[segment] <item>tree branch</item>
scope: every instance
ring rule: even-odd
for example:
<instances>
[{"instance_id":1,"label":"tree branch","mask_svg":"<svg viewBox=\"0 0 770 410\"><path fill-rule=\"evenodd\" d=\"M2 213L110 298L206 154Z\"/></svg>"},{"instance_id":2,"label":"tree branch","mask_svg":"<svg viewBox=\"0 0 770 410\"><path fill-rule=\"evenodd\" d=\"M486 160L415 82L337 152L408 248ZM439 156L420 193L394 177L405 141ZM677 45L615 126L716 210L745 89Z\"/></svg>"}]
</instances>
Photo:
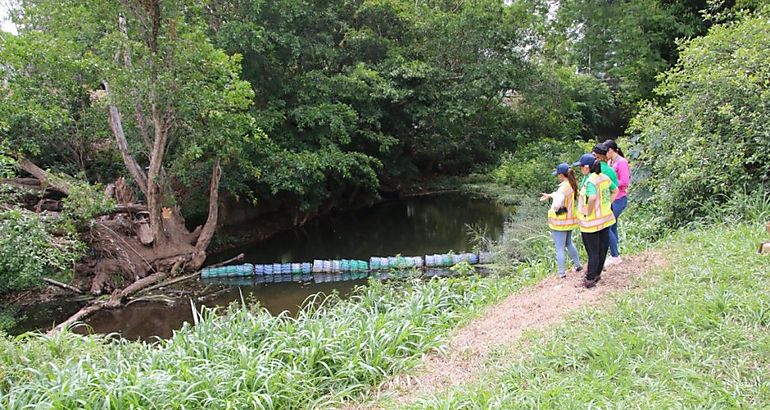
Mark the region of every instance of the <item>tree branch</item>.
<instances>
[{"instance_id":1,"label":"tree branch","mask_svg":"<svg viewBox=\"0 0 770 410\"><path fill-rule=\"evenodd\" d=\"M122 124L121 116L119 110L111 100L108 106L109 110L109 119L110 127L116 139L117 144L125 165L127 169L136 182L139 188L146 197L148 196L147 177L144 172L135 159L130 153ZM110 91L108 83L104 80L103 84L109 99L111 99Z\"/></svg>"},{"instance_id":2,"label":"tree branch","mask_svg":"<svg viewBox=\"0 0 770 410\"><path fill-rule=\"evenodd\" d=\"M53 177L46 171L42 169L27 159L22 159L18 161L18 167L32 175L40 181L42 185L44 183L68 196L70 192L70 186L64 181L59 178Z\"/></svg>"}]
</instances>

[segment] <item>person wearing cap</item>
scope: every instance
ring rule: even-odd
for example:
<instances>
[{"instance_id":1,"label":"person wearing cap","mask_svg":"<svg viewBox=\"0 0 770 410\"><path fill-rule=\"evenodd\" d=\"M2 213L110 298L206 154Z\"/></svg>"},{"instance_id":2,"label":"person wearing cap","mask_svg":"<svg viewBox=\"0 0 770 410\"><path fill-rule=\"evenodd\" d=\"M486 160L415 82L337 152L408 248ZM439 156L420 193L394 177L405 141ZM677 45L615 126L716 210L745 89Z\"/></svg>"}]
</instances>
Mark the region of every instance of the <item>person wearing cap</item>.
<instances>
[{"instance_id":1,"label":"person wearing cap","mask_svg":"<svg viewBox=\"0 0 770 410\"><path fill-rule=\"evenodd\" d=\"M630 183L630 170L628 161L625 159L622 151L618 146L615 141L610 139L605 141L604 145L607 149L607 153L608 163L616 173L618 180L618 186L619 192L616 199L612 204L612 210L617 222L610 229L610 238L609 248L610 256L606 263L610 265L618 264L622 262L619 251L618 218L627 206L627 189Z\"/></svg>"},{"instance_id":2,"label":"person wearing cap","mask_svg":"<svg viewBox=\"0 0 770 410\"><path fill-rule=\"evenodd\" d=\"M584 287L592 289L600 279L609 247L609 229L616 221L611 209L611 204L618 193L618 189L606 174L601 173L601 162L596 159L592 153L582 155L574 165L579 167L583 177L579 186L578 205L578 224L581 231L582 240L588 255L588 260L585 278L583 282Z\"/></svg>"},{"instance_id":3,"label":"person wearing cap","mask_svg":"<svg viewBox=\"0 0 770 410\"><path fill-rule=\"evenodd\" d=\"M552 174L556 176L560 183L558 189L552 193L542 193L540 199L541 203L551 198L553 201L548 212L548 225L551 230L551 236L555 246L558 270L557 274L560 279L566 277L564 248L566 248L574 264L576 271L581 271L582 267L577 250L571 240L572 230L578 227L575 205L578 189L577 183L572 168L566 163L560 163Z\"/></svg>"}]
</instances>

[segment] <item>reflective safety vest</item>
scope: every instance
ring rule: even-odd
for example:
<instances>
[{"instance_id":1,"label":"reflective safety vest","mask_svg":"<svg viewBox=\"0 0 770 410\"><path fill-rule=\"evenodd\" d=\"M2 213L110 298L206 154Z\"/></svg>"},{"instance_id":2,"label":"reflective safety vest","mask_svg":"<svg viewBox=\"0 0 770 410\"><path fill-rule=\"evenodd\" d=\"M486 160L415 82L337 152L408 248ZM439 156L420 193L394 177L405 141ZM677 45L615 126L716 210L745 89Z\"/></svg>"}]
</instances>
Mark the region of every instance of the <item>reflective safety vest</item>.
<instances>
[{"instance_id":1,"label":"reflective safety vest","mask_svg":"<svg viewBox=\"0 0 770 410\"><path fill-rule=\"evenodd\" d=\"M564 201L563 205L566 209L568 211L557 215L553 209L550 209L548 213L548 225L550 229L558 231L568 231L578 227L578 222L576 214L574 195L574 191L569 182L565 180L560 185L558 189L564 196Z\"/></svg>"},{"instance_id":2,"label":"reflective safety vest","mask_svg":"<svg viewBox=\"0 0 770 410\"><path fill-rule=\"evenodd\" d=\"M590 233L597 232L614 224L615 218L611 208L611 203L610 199L612 182L608 176L604 174L591 173L586 184L581 187L578 204L578 220L581 232ZM586 189L587 183L592 183L596 187L597 193L594 207L588 210L588 199L586 193Z\"/></svg>"}]
</instances>

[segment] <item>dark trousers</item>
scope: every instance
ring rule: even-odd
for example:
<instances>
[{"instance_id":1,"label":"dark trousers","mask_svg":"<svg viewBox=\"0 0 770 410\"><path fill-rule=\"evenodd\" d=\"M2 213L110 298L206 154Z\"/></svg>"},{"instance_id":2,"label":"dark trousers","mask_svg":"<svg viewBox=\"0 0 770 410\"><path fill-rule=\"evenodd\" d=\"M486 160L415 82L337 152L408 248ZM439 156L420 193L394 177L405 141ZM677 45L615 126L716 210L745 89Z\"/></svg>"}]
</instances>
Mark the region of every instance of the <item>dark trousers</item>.
<instances>
[{"instance_id":1,"label":"dark trousers","mask_svg":"<svg viewBox=\"0 0 770 410\"><path fill-rule=\"evenodd\" d=\"M604 267L605 261L609 247L609 227L593 233L581 233L583 243L588 255L588 260L586 274L586 279L593 281L598 280Z\"/></svg>"}]
</instances>

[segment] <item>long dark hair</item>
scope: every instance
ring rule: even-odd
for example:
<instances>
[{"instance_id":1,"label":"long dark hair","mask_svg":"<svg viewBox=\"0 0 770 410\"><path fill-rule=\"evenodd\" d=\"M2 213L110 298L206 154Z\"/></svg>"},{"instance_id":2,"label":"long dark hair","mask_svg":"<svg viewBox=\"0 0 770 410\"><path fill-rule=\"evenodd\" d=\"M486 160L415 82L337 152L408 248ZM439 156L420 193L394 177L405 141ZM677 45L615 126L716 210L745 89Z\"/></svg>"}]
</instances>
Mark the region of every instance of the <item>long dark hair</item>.
<instances>
[{"instance_id":1,"label":"long dark hair","mask_svg":"<svg viewBox=\"0 0 770 410\"><path fill-rule=\"evenodd\" d=\"M565 176L573 190L573 195L574 199L577 199L579 194L578 190L578 186L573 170L570 168Z\"/></svg>"},{"instance_id":2,"label":"long dark hair","mask_svg":"<svg viewBox=\"0 0 770 410\"><path fill-rule=\"evenodd\" d=\"M591 164L590 171L593 173L597 174L601 174L601 161L597 160L596 159L592 165Z\"/></svg>"},{"instance_id":3,"label":"long dark hair","mask_svg":"<svg viewBox=\"0 0 770 410\"><path fill-rule=\"evenodd\" d=\"M610 139L609 139L604 142L604 143L607 148L610 148L614 150L620 156L625 158L625 156L620 148L614 140Z\"/></svg>"}]
</instances>

